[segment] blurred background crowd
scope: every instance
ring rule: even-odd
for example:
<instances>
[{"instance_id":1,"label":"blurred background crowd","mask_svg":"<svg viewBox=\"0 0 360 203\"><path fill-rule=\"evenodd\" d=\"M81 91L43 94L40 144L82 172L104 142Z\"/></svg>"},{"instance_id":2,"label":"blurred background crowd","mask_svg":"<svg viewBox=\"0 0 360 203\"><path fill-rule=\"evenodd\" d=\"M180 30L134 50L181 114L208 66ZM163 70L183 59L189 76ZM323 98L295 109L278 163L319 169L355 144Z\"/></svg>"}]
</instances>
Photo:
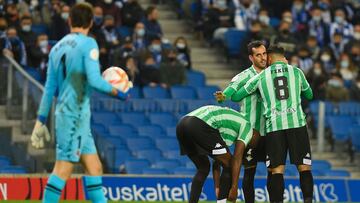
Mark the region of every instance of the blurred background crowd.
<instances>
[{"instance_id":1,"label":"blurred background crowd","mask_svg":"<svg viewBox=\"0 0 360 203\"><path fill-rule=\"evenodd\" d=\"M244 31L242 42L239 46L241 51L237 58L239 71L248 67L250 63L246 47L247 43L253 40L264 40L267 44L278 43L286 48L289 64L296 65L304 71L315 93L315 99L325 99L336 102L350 100L360 101L360 2L355 0L283 0L279 1L273 0L172 0L164 1L154 0L153 5L145 8L136 0L104 0L98 1L88 0L94 7L94 24L90 34L99 44L101 68L103 70L110 66L117 66L125 68L134 84L140 86L161 86L166 88L178 84L184 84L186 80L186 71L192 68L189 46L186 39L180 36L172 43L164 37L161 26L158 21L159 12L155 5L159 3L171 3L178 11L179 18L190 16L192 31L211 47L218 48L224 43L225 33L230 29ZM69 32L68 20L70 7L78 1L71 0L65 1L20 0L16 1L0 1L0 45L3 53L11 54L19 64L25 67L33 68L40 72L42 81L46 79L47 60L49 51L54 44Z\"/></svg>"}]
</instances>

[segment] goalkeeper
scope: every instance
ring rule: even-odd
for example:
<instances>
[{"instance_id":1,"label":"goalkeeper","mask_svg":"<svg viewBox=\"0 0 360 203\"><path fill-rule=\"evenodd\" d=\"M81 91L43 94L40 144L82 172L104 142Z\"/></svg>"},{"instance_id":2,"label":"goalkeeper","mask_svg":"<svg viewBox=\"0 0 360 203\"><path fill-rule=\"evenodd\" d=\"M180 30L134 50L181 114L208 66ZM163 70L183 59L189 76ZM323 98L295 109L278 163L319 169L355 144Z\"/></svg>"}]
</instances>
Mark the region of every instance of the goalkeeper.
<instances>
[{"instance_id":1,"label":"goalkeeper","mask_svg":"<svg viewBox=\"0 0 360 203\"><path fill-rule=\"evenodd\" d=\"M80 3L73 6L70 12L69 24L71 28L71 33L62 38L52 49L49 56L47 79L44 92L38 112L38 117L31 137L32 145L36 148L43 148L45 139L47 142L51 139L45 125L55 92L59 92L58 93L55 115L56 151L56 160L55 165L46 185L43 200L44 203L50 203L59 202L62 190L73 169L73 164L80 161L84 167L86 175L84 179L88 198L93 202L100 203L106 202L104 194L102 190L102 166L98 156L90 129L90 101L91 89L94 88L122 99L126 99L127 95L115 89L101 77L98 58L99 54L97 43L93 38L87 36L89 30L93 24L93 10L90 4L86 3Z\"/></svg>"}]
</instances>

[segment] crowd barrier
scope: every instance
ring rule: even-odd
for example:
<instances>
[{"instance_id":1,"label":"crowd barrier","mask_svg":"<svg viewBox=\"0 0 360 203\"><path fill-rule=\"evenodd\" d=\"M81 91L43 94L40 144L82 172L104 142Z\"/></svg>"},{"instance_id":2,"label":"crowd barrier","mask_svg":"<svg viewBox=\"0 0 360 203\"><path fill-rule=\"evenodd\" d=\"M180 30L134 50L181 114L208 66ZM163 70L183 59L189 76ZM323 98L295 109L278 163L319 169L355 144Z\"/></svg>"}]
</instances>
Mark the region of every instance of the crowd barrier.
<instances>
[{"instance_id":1,"label":"crowd barrier","mask_svg":"<svg viewBox=\"0 0 360 203\"><path fill-rule=\"evenodd\" d=\"M191 177L147 176L105 176L103 179L103 189L108 199L115 201L187 201L190 195ZM360 193L358 192L360 187L360 179L338 179L334 178L328 179L323 179L315 178L314 191L314 201L319 202L360 202ZM47 179L46 177L2 177L0 180L0 200L37 200L41 199ZM62 199L71 200L81 200L86 199L86 194L83 190L83 182L82 178L72 178L67 184L62 195ZM284 202L302 202L302 197L301 190L298 178L286 178L284 197ZM255 202L267 202L269 199L266 187L266 178L256 178L255 183ZM215 200L213 180L209 178L206 182L200 199L210 201ZM241 189L238 197L239 201L243 201L244 199Z\"/></svg>"}]
</instances>

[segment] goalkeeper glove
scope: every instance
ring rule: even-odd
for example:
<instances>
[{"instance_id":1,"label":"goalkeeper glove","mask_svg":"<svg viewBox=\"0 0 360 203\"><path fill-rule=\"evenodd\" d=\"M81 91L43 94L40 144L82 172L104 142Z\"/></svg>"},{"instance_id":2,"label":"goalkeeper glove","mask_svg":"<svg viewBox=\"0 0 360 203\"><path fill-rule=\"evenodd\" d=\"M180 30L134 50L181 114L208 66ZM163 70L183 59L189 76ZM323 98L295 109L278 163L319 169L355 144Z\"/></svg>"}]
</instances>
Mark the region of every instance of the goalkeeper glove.
<instances>
[{"instance_id":1,"label":"goalkeeper glove","mask_svg":"<svg viewBox=\"0 0 360 203\"><path fill-rule=\"evenodd\" d=\"M31 137L31 142L32 146L36 148L37 149L43 148L44 146L45 141L48 142L50 141L50 134L45 124L44 124L39 120L37 120L34 127Z\"/></svg>"}]
</instances>

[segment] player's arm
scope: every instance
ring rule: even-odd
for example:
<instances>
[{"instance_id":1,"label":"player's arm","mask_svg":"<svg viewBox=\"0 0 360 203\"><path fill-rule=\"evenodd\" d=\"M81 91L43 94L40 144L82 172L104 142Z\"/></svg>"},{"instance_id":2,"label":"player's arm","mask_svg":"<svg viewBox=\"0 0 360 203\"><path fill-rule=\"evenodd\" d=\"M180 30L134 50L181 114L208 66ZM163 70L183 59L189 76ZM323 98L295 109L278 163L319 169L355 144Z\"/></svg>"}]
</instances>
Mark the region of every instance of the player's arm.
<instances>
[{"instance_id":1,"label":"player's arm","mask_svg":"<svg viewBox=\"0 0 360 203\"><path fill-rule=\"evenodd\" d=\"M242 141L239 140L235 141L235 148L234 153L231 160L231 170L232 182L228 198L229 201L235 201L237 198L238 183L240 172L242 161L243 154L245 150L245 143Z\"/></svg>"},{"instance_id":2,"label":"player's arm","mask_svg":"<svg viewBox=\"0 0 360 203\"><path fill-rule=\"evenodd\" d=\"M101 77L99 65L99 59L98 61L99 55L98 47L95 41L91 41L89 53L87 48L87 53L84 53L85 68L88 82L89 82L90 86L102 92L104 92L117 97L121 99L126 99L128 96L128 94L123 92L119 91L111 86L111 84L106 81Z\"/></svg>"},{"instance_id":3,"label":"player's arm","mask_svg":"<svg viewBox=\"0 0 360 203\"><path fill-rule=\"evenodd\" d=\"M232 79L228 86L223 90L225 91L218 91L214 93L215 99L220 103L227 100L230 100L233 94L237 92L236 91L240 89L243 84L244 84L245 74L241 73L232 78Z\"/></svg>"},{"instance_id":4,"label":"player's arm","mask_svg":"<svg viewBox=\"0 0 360 203\"><path fill-rule=\"evenodd\" d=\"M306 99L311 100L313 97L313 93L311 88L303 73L300 69L298 69L299 75L300 73L301 83L301 93Z\"/></svg>"},{"instance_id":5,"label":"player's arm","mask_svg":"<svg viewBox=\"0 0 360 203\"><path fill-rule=\"evenodd\" d=\"M263 73L262 73L253 77L242 87L234 94L232 95L231 100L235 102L239 102L240 101L244 98L253 93L258 88L260 81L261 77L263 77Z\"/></svg>"}]
</instances>

